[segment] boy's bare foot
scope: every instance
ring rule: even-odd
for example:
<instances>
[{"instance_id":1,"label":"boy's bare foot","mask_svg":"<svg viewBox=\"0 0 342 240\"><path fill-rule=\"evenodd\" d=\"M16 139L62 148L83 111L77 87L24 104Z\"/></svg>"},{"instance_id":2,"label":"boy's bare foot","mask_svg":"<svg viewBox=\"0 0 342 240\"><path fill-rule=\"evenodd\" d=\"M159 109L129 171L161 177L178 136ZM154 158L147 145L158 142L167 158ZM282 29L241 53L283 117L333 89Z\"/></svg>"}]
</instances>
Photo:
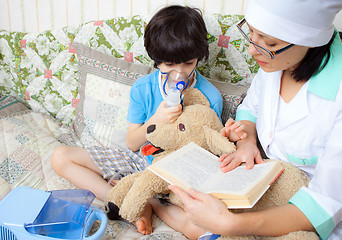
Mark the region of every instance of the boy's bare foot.
<instances>
[{"instance_id":1,"label":"boy's bare foot","mask_svg":"<svg viewBox=\"0 0 342 240\"><path fill-rule=\"evenodd\" d=\"M143 215L135 222L135 226L137 227L138 232L143 233L141 234L147 235L152 233L152 226L151 222L152 212L152 207L149 203L145 208Z\"/></svg>"}]
</instances>

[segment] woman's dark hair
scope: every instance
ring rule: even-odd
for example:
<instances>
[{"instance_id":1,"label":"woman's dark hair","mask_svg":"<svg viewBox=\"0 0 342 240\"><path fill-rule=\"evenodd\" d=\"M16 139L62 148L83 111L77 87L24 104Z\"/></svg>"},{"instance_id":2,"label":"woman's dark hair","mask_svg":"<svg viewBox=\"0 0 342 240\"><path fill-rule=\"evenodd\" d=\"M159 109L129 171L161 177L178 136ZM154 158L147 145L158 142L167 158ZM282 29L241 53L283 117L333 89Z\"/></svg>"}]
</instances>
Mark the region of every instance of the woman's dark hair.
<instances>
[{"instance_id":1,"label":"woman's dark hair","mask_svg":"<svg viewBox=\"0 0 342 240\"><path fill-rule=\"evenodd\" d=\"M185 6L172 5L159 10L151 19L145 28L144 39L144 45L149 56L154 62L154 66L156 67L163 62L180 63L185 62L197 58L199 62L203 57L206 61L209 55L209 51L207 35L207 30L200 10L196 8L192 8Z\"/></svg>"},{"instance_id":2,"label":"woman's dark hair","mask_svg":"<svg viewBox=\"0 0 342 240\"><path fill-rule=\"evenodd\" d=\"M322 46L311 48L310 48L305 56L297 68L291 73L295 80L298 81L308 81L312 76L317 74L325 67L329 60L331 55L330 48L336 34L336 32L334 32L333 36L327 44ZM326 56L325 60L324 58Z\"/></svg>"}]
</instances>

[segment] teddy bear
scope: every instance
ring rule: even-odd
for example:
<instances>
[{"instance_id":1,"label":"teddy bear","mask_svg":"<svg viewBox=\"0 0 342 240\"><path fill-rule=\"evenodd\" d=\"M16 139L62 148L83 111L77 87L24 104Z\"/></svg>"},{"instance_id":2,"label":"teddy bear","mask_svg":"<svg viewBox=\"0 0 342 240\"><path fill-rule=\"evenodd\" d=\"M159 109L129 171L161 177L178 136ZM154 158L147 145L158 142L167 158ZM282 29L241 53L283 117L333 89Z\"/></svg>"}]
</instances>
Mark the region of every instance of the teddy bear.
<instances>
[{"instance_id":1,"label":"teddy bear","mask_svg":"<svg viewBox=\"0 0 342 240\"><path fill-rule=\"evenodd\" d=\"M174 123L167 124L161 123L150 125L147 129L146 137L149 143L142 150L145 156L152 154L154 158L152 165L172 152L186 145L192 141L207 150L218 156L235 151L235 145L219 132L223 127L222 123L214 110L210 108L210 104L208 100L199 90L193 88L187 90L184 95L183 104L183 112ZM182 207L182 203L168 188L168 183L147 169L142 172L134 173L123 178L110 191L107 195L108 207L110 211L108 214L109 218L114 219L121 217L133 223L142 216L144 209L149 200L156 195L165 194L169 194L169 198L171 203ZM252 209L248 209L230 210L236 212L253 211L273 206L286 204L291 197L303 186L307 186L309 179L304 173L289 163L282 162L284 168L283 172ZM222 236L218 239L227 240L240 240L261 239L270 240L293 239L310 240L319 239L317 235L313 232L297 231L284 236L278 237L242 236Z\"/></svg>"},{"instance_id":2,"label":"teddy bear","mask_svg":"<svg viewBox=\"0 0 342 240\"><path fill-rule=\"evenodd\" d=\"M218 155L235 151L235 145L226 138L221 135L220 131L223 127L222 123L214 110L210 108L210 104L206 97L197 89L188 89L184 95L183 102L183 112L173 124L164 124L152 125L147 128L147 138L149 142L158 142L158 148L150 144L145 146L143 150L147 154L153 154L154 157L153 164L170 153L191 142L195 142L200 146ZM107 199L110 211L109 216L117 217L113 206L116 205L120 210L119 215L128 221L133 222L140 218L147 203L150 198L157 194L169 194L168 183L163 180L149 170L144 170L146 171L134 173L123 178L111 190L107 196ZM173 198L173 194L170 194L170 198L181 204L180 201ZM164 129L162 139L159 129Z\"/></svg>"}]
</instances>

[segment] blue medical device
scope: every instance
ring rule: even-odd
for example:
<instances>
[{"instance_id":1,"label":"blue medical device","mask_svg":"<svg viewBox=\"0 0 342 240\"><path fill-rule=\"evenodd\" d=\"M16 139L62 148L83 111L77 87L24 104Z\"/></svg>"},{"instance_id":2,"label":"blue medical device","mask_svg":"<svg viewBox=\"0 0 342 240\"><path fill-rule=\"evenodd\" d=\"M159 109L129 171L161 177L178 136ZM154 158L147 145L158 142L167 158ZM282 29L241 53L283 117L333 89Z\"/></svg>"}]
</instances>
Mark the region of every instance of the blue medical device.
<instances>
[{"instance_id":1,"label":"blue medical device","mask_svg":"<svg viewBox=\"0 0 342 240\"><path fill-rule=\"evenodd\" d=\"M105 213L98 208L90 206L95 198L94 194L87 190L75 189L47 191L29 188L30 187L17 187L5 196L0 202L0 239L3 240L54 240L63 239L67 240L75 239L94 240L101 239L105 231L107 224L107 217ZM102 223L94 234L89 237L89 232L97 219Z\"/></svg>"}]
</instances>

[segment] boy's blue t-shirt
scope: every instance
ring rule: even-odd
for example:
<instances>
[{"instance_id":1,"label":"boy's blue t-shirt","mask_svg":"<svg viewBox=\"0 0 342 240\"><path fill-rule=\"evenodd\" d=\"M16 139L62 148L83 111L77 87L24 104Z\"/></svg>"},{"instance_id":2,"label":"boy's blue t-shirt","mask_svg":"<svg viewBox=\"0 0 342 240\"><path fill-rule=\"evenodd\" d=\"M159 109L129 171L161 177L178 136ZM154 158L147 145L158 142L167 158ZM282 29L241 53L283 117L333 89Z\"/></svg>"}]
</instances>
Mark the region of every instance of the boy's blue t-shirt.
<instances>
[{"instance_id":1,"label":"boy's blue t-shirt","mask_svg":"<svg viewBox=\"0 0 342 240\"><path fill-rule=\"evenodd\" d=\"M161 102L164 100L159 87L159 70L157 70L150 74L144 76L135 81L135 82L132 86L130 94L130 100L128 112L127 119L130 123L138 124L142 124L146 122L149 118L153 116ZM209 100L211 108L216 112L221 120L221 116L223 105L223 101L219 90L206 79L196 71L196 83L195 88L199 89L207 98ZM147 158L150 164L152 163L153 157L147 156Z\"/></svg>"}]
</instances>

